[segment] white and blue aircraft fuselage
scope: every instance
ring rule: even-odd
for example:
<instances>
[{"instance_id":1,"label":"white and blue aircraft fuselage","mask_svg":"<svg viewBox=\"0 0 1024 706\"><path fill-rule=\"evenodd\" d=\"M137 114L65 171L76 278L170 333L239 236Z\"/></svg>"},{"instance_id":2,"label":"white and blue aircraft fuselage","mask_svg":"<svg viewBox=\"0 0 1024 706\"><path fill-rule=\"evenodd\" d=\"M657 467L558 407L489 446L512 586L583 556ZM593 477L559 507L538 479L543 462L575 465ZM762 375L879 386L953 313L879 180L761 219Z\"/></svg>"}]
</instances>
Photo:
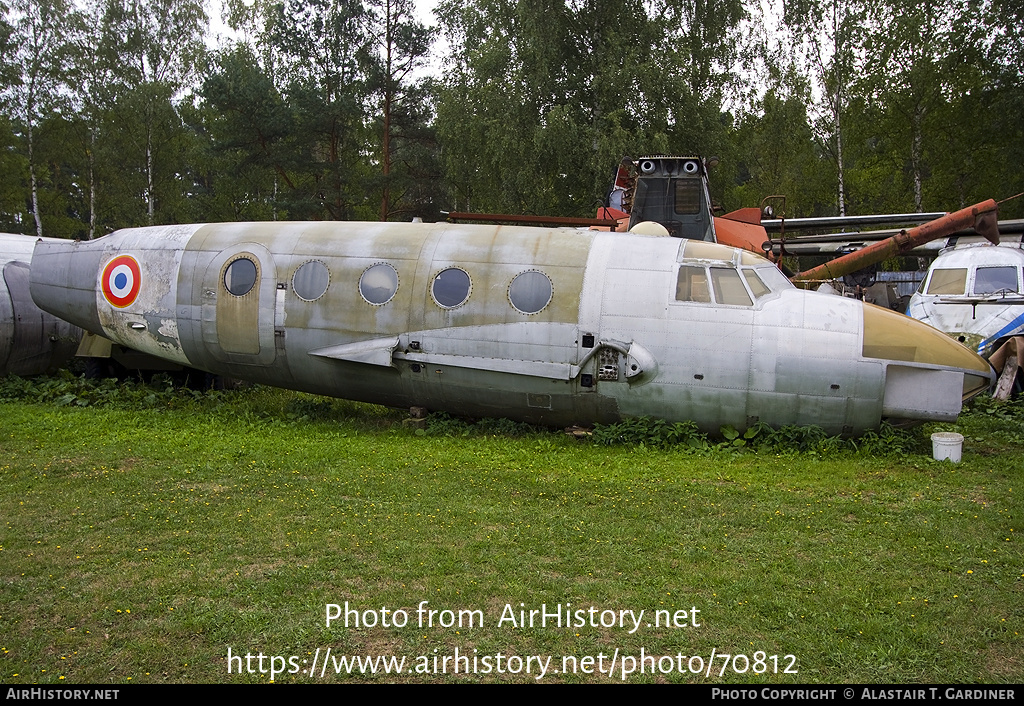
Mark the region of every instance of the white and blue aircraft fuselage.
<instances>
[{"instance_id":1,"label":"white and blue aircraft fuselage","mask_svg":"<svg viewBox=\"0 0 1024 706\"><path fill-rule=\"evenodd\" d=\"M919 291L912 296L908 309L909 315L950 335L988 359L1008 338L1024 335L1024 244L1011 242L996 246L985 244L960 245L945 250L935 259Z\"/></svg>"}]
</instances>

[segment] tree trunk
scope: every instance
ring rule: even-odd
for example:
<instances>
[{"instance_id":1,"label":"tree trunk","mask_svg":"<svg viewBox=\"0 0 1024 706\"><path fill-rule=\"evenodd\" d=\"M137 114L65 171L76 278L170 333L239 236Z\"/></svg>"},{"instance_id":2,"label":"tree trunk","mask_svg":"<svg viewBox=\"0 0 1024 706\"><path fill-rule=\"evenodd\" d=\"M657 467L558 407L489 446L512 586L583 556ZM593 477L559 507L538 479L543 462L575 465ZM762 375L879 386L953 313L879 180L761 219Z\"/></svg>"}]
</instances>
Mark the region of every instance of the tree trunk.
<instances>
[{"instance_id":1,"label":"tree trunk","mask_svg":"<svg viewBox=\"0 0 1024 706\"><path fill-rule=\"evenodd\" d=\"M380 221L388 221L390 214L390 173L391 161L390 144L391 138L392 82L393 60L393 16L390 2L386 2L385 7L385 48L386 56L385 60L383 108L382 165L383 183L380 216Z\"/></svg>"},{"instance_id":2,"label":"tree trunk","mask_svg":"<svg viewBox=\"0 0 1024 706\"><path fill-rule=\"evenodd\" d=\"M95 147L96 137L94 128L90 128L90 147L88 155L88 167L90 195L89 196L89 225L87 239L91 240L95 238L96 218L96 195L95 172Z\"/></svg>"},{"instance_id":3,"label":"tree trunk","mask_svg":"<svg viewBox=\"0 0 1024 706\"><path fill-rule=\"evenodd\" d=\"M37 237L42 237L43 233L39 208L37 180L34 158L34 143L33 128L31 116L29 116L27 129L28 147L28 157L30 176L30 181L32 209L36 227L36 231Z\"/></svg>"},{"instance_id":4,"label":"tree trunk","mask_svg":"<svg viewBox=\"0 0 1024 706\"><path fill-rule=\"evenodd\" d=\"M382 155L382 165L383 185L380 218L381 221L387 221L390 214L390 188L389 179L391 162L390 147L390 117L391 103L390 90L385 93L384 110L384 117Z\"/></svg>"},{"instance_id":5,"label":"tree trunk","mask_svg":"<svg viewBox=\"0 0 1024 706\"><path fill-rule=\"evenodd\" d=\"M845 205L845 182L843 152L843 146L842 131L840 121L839 98L837 93L836 128L837 151L838 194L839 210L839 216L846 216Z\"/></svg>"},{"instance_id":6,"label":"tree trunk","mask_svg":"<svg viewBox=\"0 0 1024 706\"><path fill-rule=\"evenodd\" d=\"M153 128L151 114L147 120L146 168L147 174L147 205L148 225L154 225L154 186L153 163L152 136Z\"/></svg>"},{"instance_id":7,"label":"tree trunk","mask_svg":"<svg viewBox=\"0 0 1024 706\"><path fill-rule=\"evenodd\" d=\"M911 162L914 186L914 204L916 212L920 213L923 212L922 203L922 175L921 171L922 147L922 110L920 106L916 106L914 112L912 130L913 130Z\"/></svg>"}]
</instances>

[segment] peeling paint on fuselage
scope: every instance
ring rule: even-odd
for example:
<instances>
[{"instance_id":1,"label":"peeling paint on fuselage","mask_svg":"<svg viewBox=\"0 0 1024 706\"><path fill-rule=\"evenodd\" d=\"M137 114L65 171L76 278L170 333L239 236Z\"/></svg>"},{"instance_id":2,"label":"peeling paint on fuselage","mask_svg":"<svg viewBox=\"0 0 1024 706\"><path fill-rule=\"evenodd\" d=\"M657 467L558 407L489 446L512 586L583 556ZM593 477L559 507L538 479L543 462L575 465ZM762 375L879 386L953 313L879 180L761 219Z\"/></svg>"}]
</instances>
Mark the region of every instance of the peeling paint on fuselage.
<instances>
[{"instance_id":1,"label":"peeling paint on fuselage","mask_svg":"<svg viewBox=\"0 0 1024 706\"><path fill-rule=\"evenodd\" d=\"M917 369L922 377L947 386L970 375L987 385L989 366L949 354L956 363L916 362L913 351L938 333L902 317L886 319L873 330L914 338L903 359L888 360L866 350L864 307L858 302L794 289L769 262L749 253L701 241L570 229L432 224L314 222L213 224L125 230L88 244L37 247L31 287L37 303L117 342L208 371L295 389L400 407L419 406L473 416L501 416L550 425L602 422L645 415L673 421L692 420L711 432L726 424L742 429L760 421L772 424L818 424L830 432L854 434L878 425L883 412L949 420L959 411L959 387L950 395L905 400L905 386L887 386L888 369ZM130 255L142 265L142 286L136 300L122 308L112 307L98 291L98 272L117 255ZM704 274L704 299L681 295L677 280L685 269ZM313 261L323 290L296 293L296 271ZM511 284L523 274L538 289L516 306ZM363 292L360 279L377 265L384 276Z\"/></svg>"}]
</instances>

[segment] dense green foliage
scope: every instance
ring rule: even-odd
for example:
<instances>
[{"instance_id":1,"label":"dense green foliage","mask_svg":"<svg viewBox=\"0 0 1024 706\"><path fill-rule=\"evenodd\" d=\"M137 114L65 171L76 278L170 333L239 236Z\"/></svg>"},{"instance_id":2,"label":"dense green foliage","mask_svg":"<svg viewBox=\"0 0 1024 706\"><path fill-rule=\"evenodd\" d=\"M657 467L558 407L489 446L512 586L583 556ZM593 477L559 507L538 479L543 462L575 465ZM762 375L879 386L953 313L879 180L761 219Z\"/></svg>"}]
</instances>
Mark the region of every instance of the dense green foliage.
<instances>
[{"instance_id":1,"label":"dense green foliage","mask_svg":"<svg viewBox=\"0 0 1024 706\"><path fill-rule=\"evenodd\" d=\"M373 419L373 428L391 427L421 436L470 438L491 436L544 438L555 431L505 419L464 419L436 411L419 423L403 418L401 411L324 397L255 387L238 392L183 387L164 374L157 374L147 381L92 380L65 370L55 375L26 378L10 375L0 379L0 402L31 402L57 406L163 410L200 409L210 412L243 409L245 415L294 422L350 422L354 419ZM930 453L928 433L934 425L904 429L886 423L856 439L830 436L817 426L784 426L776 429L762 421L742 433L730 426L722 427L716 435L703 434L693 422L674 422L642 417L611 424L595 424L591 432L576 434L576 438L601 446L639 446L685 453L749 452L769 454L804 454L834 456L848 453L867 456L910 456ZM964 432L974 442L1002 436L1009 446L1024 443L1024 400L1001 401L982 396L972 401L959 420Z\"/></svg>"},{"instance_id":2,"label":"dense green foliage","mask_svg":"<svg viewBox=\"0 0 1024 706\"><path fill-rule=\"evenodd\" d=\"M908 4L902 0L802 0L786 3L779 17L750 2L480 0L438 3L433 27L415 18L410 0L230 0L222 6L233 37L203 42L211 24L205 0L4 0L0 6L0 220L0 230L64 237L95 237L120 227L173 222L266 219L433 219L446 209L590 216L610 185L613 168L624 154L693 153L722 157L712 177L713 196L727 209L755 205L768 194L786 193L788 216L951 210L989 197L1003 199L1024 190L1019 171L1024 145L1019 112L1024 102L1019 9L996 0ZM1022 215L1024 206L1012 201L1001 209L1004 218Z\"/></svg>"}]
</instances>

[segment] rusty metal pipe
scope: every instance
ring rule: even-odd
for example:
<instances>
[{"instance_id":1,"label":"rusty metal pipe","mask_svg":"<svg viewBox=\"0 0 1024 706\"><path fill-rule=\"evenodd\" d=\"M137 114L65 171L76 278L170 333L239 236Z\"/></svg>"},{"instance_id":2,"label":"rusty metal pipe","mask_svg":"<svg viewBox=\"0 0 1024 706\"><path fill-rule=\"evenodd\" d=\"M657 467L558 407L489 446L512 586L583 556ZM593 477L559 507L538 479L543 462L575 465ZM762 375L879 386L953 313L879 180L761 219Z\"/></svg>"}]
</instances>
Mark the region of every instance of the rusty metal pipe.
<instances>
[{"instance_id":1,"label":"rusty metal pipe","mask_svg":"<svg viewBox=\"0 0 1024 706\"><path fill-rule=\"evenodd\" d=\"M512 214L496 214L457 212L447 213L447 220L451 222L462 221L471 221L509 223L518 223L538 225L573 226L594 226L613 227L617 225L619 221L612 219L585 218L546 216L518 215Z\"/></svg>"},{"instance_id":2,"label":"rusty metal pipe","mask_svg":"<svg viewBox=\"0 0 1024 706\"><path fill-rule=\"evenodd\" d=\"M990 199L908 230L902 230L892 237L798 274L791 278L793 282L835 279L880 262L888 258L903 254L923 244L972 226L976 232L994 244L999 243L997 219L998 206L994 200Z\"/></svg>"},{"instance_id":3,"label":"rusty metal pipe","mask_svg":"<svg viewBox=\"0 0 1024 706\"><path fill-rule=\"evenodd\" d=\"M876 214L860 216L813 217L780 219L761 219L761 225L769 232L778 232L784 227L788 230L800 230L826 228L841 228L881 224L904 225L925 223L946 216L945 212L896 214Z\"/></svg>"}]
</instances>

